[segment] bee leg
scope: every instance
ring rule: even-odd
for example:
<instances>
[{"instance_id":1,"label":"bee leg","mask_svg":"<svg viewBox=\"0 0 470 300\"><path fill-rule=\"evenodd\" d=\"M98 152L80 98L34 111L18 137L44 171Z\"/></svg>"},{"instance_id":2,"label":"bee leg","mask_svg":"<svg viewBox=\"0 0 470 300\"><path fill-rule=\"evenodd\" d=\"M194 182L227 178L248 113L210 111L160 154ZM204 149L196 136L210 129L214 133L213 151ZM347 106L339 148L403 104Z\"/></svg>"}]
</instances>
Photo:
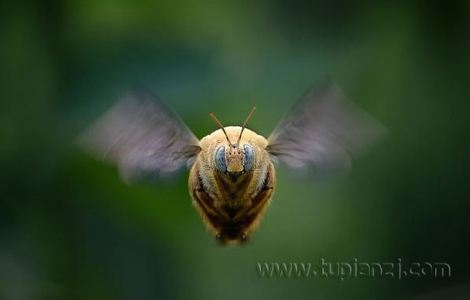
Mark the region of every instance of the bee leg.
<instances>
[{"instance_id":1,"label":"bee leg","mask_svg":"<svg viewBox=\"0 0 470 300\"><path fill-rule=\"evenodd\" d=\"M240 244L242 244L242 245L247 243L249 241L249 237L246 233L242 233L242 235L240 237Z\"/></svg>"},{"instance_id":2,"label":"bee leg","mask_svg":"<svg viewBox=\"0 0 470 300\"><path fill-rule=\"evenodd\" d=\"M227 241L223 235L219 232L218 231L215 235L215 239L217 244L221 246L225 246L227 245Z\"/></svg>"}]
</instances>

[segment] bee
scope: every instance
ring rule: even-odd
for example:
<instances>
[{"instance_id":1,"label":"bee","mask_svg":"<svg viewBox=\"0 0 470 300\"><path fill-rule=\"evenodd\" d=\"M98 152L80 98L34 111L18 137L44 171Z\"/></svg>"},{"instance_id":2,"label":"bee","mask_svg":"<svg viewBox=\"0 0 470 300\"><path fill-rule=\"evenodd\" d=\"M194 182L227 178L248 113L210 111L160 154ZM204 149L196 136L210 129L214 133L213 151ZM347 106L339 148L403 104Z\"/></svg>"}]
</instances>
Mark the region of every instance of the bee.
<instances>
[{"instance_id":1,"label":"bee","mask_svg":"<svg viewBox=\"0 0 470 300\"><path fill-rule=\"evenodd\" d=\"M190 168L188 185L193 204L206 227L220 244L242 244L246 242L258 226L271 201L276 185L276 163L281 163L294 170L325 172L332 170L349 170L352 156L383 134L383 128L380 124L351 102L347 101L338 86L332 82L309 89L279 123L267 139L246 127L256 108L251 110L242 126L223 126L214 113L209 114L219 128L199 141L179 117L164 105L149 91L135 90L128 93L107 112L87 129L79 139L80 144L101 159L117 165L122 178L127 182L148 174L169 174L186 166Z\"/></svg>"}]
</instances>

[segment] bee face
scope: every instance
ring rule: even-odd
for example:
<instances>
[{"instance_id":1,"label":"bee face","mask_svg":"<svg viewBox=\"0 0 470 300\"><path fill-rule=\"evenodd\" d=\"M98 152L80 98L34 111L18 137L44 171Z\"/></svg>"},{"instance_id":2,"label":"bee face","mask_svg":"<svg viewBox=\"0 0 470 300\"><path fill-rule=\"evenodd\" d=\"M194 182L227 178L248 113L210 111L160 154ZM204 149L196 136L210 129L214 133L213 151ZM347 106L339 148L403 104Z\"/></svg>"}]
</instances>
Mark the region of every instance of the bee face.
<instances>
[{"instance_id":1,"label":"bee face","mask_svg":"<svg viewBox=\"0 0 470 300\"><path fill-rule=\"evenodd\" d=\"M218 176L224 176L232 178L238 178L243 175L249 175L254 169L262 167L263 161L270 159L269 155L265 149L267 142L265 138L248 129L245 130L239 144L228 144L222 131L220 129L201 139L200 143L202 156L199 158L203 159L204 153L207 153L208 160L207 165L216 171ZM237 126L230 126L224 128L229 137L232 138L240 134L241 127Z\"/></svg>"},{"instance_id":2,"label":"bee face","mask_svg":"<svg viewBox=\"0 0 470 300\"><path fill-rule=\"evenodd\" d=\"M254 151L252 146L248 144L240 145L234 144L229 145L225 145L219 146L216 149L214 163L215 161L215 169L219 172L228 176L233 180L231 181L236 181L240 176L245 174L251 170L253 166L254 156Z\"/></svg>"}]
</instances>

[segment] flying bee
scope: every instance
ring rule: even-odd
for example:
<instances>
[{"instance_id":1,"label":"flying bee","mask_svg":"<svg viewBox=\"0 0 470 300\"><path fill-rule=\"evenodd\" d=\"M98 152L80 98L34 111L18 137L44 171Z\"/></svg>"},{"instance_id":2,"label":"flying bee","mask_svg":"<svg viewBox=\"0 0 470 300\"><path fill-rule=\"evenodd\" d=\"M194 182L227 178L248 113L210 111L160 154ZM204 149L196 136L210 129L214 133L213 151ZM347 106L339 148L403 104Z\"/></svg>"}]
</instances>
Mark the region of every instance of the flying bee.
<instances>
[{"instance_id":1,"label":"flying bee","mask_svg":"<svg viewBox=\"0 0 470 300\"><path fill-rule=\"evenodd\" d=\"M209 114L220 128L199 140L195 136L176 115L168 109L148 91L134 91L129 93L86 130L80 138L80 143L101 159L116 164L123 179L128 181L147 174L162 174L171 173L185 166L190 168L188 187L192 202L207 228L221 244L240 244L246 242L258 225L270 202L276 186L275 163L279 162L295 170L312 170L318 173L330 170L348 170L353 156L383 133L383 126L346 99L335 84L329 83L309 90L284 117L268 138L266 138L245 127L255 111L254 106L242 126L223 126L214 113Z\"/></svg>"}]
</instances>

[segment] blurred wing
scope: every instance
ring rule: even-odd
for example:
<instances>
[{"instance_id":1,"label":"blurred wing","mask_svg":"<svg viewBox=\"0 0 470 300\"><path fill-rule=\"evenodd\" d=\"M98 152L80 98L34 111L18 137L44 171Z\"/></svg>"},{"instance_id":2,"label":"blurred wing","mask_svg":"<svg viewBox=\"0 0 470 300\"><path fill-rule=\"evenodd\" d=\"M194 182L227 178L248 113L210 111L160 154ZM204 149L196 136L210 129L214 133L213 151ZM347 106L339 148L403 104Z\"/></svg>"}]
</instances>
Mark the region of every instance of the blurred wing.
<instances>
[{"instance_id":1,"label":"blurred wing","mask_svg":"<svg viewBox=\"0 0 470 300\"><path fill-rule=\"evenodd\" d=\"M338 86L329 83L320 87L310 89L294 107L284 118L269 137L267 150L275 160L278 160L293 168L308 168L315 171L329 171L334 170L349 171L351 162L351 157L355 155L366 146L382 135L386 130L375 120L353 104L345 99Z\"/></svg>"},{"instance_id":2,"label":"blurred wing","mask_svg":"<svg viewBox=\"0 0 470 300\"><path fill-rule=\"evenodd\" d=\"M128 181L143 175L169 173L174 171L185 165L190 165L200 149L198 145L198 140L179 118L160 103L156 99L149 91L133 91L128 94L86 130L79 139L79 143L100 159L117 165L124 180Z\"/></svg>"}]
</instances>

